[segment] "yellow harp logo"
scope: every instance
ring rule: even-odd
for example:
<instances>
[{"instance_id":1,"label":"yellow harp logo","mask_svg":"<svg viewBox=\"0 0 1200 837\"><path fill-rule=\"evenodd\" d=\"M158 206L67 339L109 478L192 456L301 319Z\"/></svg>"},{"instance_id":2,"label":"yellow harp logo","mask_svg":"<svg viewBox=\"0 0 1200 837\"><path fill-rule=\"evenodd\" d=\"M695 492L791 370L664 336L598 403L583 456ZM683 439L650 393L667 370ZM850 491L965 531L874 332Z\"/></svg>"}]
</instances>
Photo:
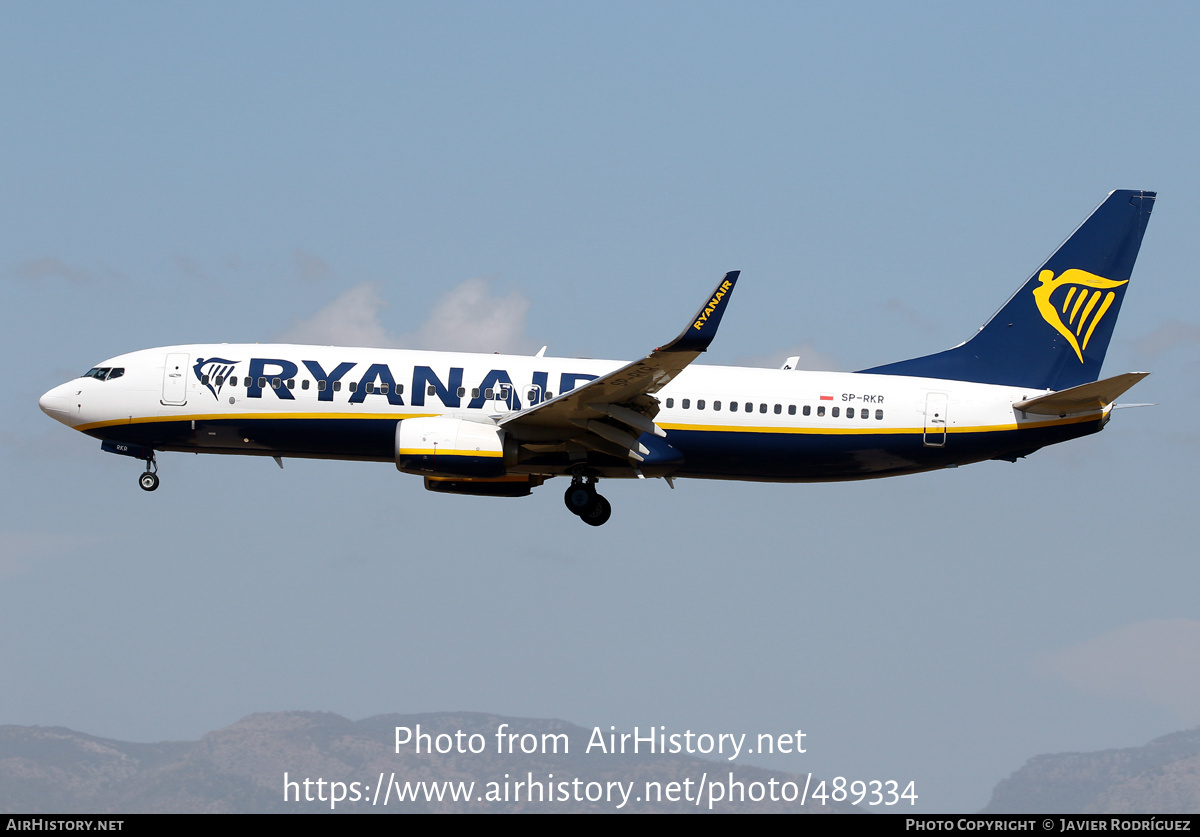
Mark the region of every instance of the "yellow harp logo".
<instances>
[{"instance_id":1,"label":"yellow harp logo","mask_svg":"<svg viewBox=\"0 0 1200 837\"><path fill-rule=\"evenodd\" d=\"M1091 336L1116 297L1112 289L1125 284L1129 280L1115 281L1074 268L1065 271L1055 280L1052 270L1042 270L1038 277L1041 284L1034 288L1033 292L1039 311L1045 320L1068 340L1082 364L1082 351L1086 349ZM1051 299L1061 288L1067 292L1060 297L1061 303Z\"/></svg>"}]
</instances>

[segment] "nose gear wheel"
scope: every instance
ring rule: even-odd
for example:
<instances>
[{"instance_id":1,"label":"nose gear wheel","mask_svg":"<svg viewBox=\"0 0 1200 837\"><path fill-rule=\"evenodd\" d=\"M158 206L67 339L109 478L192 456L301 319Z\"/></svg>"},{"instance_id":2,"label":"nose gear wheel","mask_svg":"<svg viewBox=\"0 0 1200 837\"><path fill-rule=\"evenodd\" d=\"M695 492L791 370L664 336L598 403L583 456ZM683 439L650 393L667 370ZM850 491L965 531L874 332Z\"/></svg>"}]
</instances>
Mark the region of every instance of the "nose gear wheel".
<instances>
[{"instance_id":1,"label":"nose gear wheel","mask_svg":"<svg viewBox=\"0 0 1200 837\"><path fill-rule=\"evenodd\" d=\"M150 457L146 459L146 471L139 476L139 485L141 489L148 492L156 490L159 486L160 480L157 474L157 465L156 458L152 451Z\"/></svg>"}]
</instances>

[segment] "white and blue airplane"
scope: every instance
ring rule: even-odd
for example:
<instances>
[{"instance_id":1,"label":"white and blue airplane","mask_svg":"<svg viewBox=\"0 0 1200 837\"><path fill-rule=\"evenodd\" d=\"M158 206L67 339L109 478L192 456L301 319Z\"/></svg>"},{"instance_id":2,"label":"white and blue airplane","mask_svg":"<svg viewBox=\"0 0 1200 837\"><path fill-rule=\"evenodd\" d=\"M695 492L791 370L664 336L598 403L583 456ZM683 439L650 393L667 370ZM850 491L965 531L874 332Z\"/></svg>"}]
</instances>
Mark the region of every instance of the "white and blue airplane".
<instances>
[{"instance_id":1,"label":"white and blue airplane","mask_svg":"<svg viewBox=\"0 0 1200 837\"><path fill-rule=\"evenodd\" d=\"M200 344L147 349L111 358L41 396L39 407L54 419L101 440L103 450L144 460L141 488L157 489L157 451L272 456L282 468L282 457L393 461L401 472L423 476L427 490L470 495L522 497L554 476L571 479L564 500L569 510L594 527L608 521L612 507L595 489L600 478L682 478L798 482L866 479L919 472L993 459L1015 461L1042 447L1097 432L1108 422L1115 400L1147 374L1136 371L1099 381L1099 373L1155 199L1155 192L1115 190L971 339L947 351L851 373L797 371L792 358L781 370L693 365L715 336L740 274L728 272L678 337L633 363L585 359L277 344Z\"/></svg>"}]
</instances>

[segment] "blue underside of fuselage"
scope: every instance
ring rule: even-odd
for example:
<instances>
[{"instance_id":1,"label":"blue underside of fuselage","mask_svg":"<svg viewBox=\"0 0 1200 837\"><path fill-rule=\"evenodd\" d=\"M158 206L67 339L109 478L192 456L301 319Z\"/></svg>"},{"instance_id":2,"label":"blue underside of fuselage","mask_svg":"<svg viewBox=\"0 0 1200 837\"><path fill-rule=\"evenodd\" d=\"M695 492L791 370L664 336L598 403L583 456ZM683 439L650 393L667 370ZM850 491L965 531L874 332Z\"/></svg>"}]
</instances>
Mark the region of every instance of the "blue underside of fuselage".
<instances>
[{"instance_id":1,"label":"blue underside of fuselage","mask_svg":"<svg viewBox=\"0 0 1200 837\"><path fill-rule=\"evenodd\" d=\"M679 455L670 462L653 456L644 466L648 472L683 477L769 481L832 481L862 479L917 472L990 459L1012 459L1048 445L1097 432L1105 421L1100 419L1017 430L952 432L944 436L942 445L929 445L921 433L842 434L830 433L670 430L665 440L642 437L654 449L669 444ZM382 461L394 461L395 419L318 419L314 418L196 421L166 421L106 426L86 431L97 438L147 446L155 449L185 452ZM521 459L521 469L549 474L564 473L579 460L568 460L566 454L549 453ZM604 469L609 476L636 475L627 461L592 451L586 465Z\"/></svg>"}]
</instances>

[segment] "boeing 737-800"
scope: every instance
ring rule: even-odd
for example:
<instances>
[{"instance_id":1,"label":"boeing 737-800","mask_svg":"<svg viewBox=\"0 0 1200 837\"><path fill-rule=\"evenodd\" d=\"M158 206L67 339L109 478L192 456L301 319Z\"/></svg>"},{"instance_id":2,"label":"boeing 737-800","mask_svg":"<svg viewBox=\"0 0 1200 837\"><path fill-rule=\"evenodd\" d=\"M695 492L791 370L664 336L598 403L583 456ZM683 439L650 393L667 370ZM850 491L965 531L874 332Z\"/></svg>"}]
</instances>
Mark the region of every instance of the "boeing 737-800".
<instances>
[{"instance_id":1,"label":"boeing 737-800","mask_svg":"<svg viewBox=\"0 0 1200 837\"><path fill-rule=\"evenodd\" d=\"M282 457L390 461L402 472L423 476L426 489L449 493L513 497L526 495L552 477L569 477L567 508L591 526L606 523L612 507L595 489L600 478L691 478L793 482L852 480L907 474L993 459L1014 461L1045 446L1097 432L1108 422L1115 400L1147 374L1136 371L1099 381L1099 374L1155 198L1155 192L1115 190L969 341L939 353L850 373L768 369L693 365L715 336L739 276L728 272L678 337L633 363L601 360L277 344L182 345L143 350L111 358L41 396L40 406L52 418L102 441L102 449L146 461L139 485L148 492L158 488L157 451L273 456L282 467Z\"/></svg>"}]
</instances>

